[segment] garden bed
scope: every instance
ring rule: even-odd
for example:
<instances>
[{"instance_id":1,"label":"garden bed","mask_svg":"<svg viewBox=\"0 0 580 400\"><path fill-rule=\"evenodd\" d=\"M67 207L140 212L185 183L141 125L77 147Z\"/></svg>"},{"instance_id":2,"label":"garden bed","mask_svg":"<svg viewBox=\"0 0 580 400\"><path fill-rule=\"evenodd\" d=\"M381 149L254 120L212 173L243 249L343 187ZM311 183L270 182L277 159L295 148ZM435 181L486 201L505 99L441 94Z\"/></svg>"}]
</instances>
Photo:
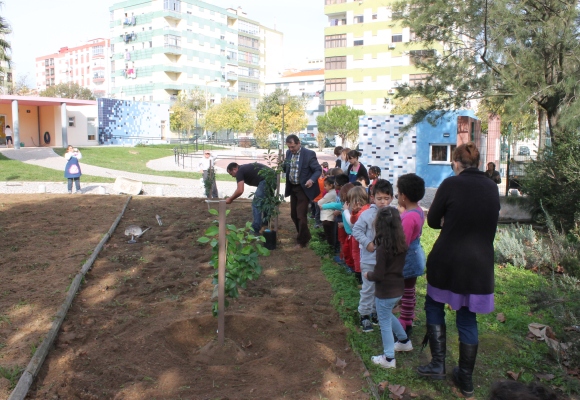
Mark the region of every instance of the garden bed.
<instances>
[{"instance_id":1,"label":"garden bed","mask_svg":"<svg viewBox=\"0 0 580 400\"><path fill-rule=\"evenodd\" d=\"M213 219L202 199L134 198L129 204L121 223L90 271L66 318L61 331L30 393L29 398L132 399L171 398L206 399L245 398L366 399L364 367L347 343L346 330L331 303L332 292L320 269L320 260L310 249L293 250L294 229L286 203L281 210L279 236L283 241L271 256L262 259L263 275L243 290L239 300L231 302L226 315L226 344L222 349L216 345L217 319L211 316L212 269L209 265L210 247L196 242ZM23 368L46 331L72 277L120 212L125 199L121 197L83 196L34 196L0 196L4 209L0 220L3 236L0 287L2 309L10 310L9 321L0 324L0 366L4 368ZM227 222L241 227L251 216L250 205L233 203ZM124 228L130 224L153 227L134 244L127 244ZM11 244L20 247L7 259ZM156 214L162 218L163 226L157 225ZM37 261L28 254L39 254ZM37 263L43 267L28 267Z\"/></svg>"}]
</instances>

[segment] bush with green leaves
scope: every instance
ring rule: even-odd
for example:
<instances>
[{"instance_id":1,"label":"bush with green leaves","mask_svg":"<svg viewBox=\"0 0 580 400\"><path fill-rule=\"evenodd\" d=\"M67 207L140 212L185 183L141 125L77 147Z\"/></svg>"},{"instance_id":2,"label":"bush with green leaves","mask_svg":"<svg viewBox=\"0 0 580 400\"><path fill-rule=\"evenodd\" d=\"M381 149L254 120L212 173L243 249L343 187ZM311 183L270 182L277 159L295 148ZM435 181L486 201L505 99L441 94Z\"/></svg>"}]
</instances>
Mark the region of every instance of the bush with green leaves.
<instances>
[{"instance_id":1,"label":"bush with green leaves","mask_svg":"<svg viewBox=\"0 0 580 400\"><path fill-rule=\"evenodd\" d=\"M238 229L235 225L229 224L226 225L226 269L225 282L226 308L228 304L227 298L239 298L239 288L246 288L247 280L254 280L258 279L262 272L262 268L259 262L259 256L269 256L270 251L261 244L265 242L264 236L255 236L252 229L250 221L243 227ZM201 243L209 243L212 248L212 255L209 264L216 269L213 282L215 286L218 282L219 252L219 225L218 221L214 221L212 225L206 230L203 236L197 240ZM215 317L218 311L217 301L214 301L212 311ZM213 215L218 215L218 211L212 208L209 212ZM218 290L215 288L214 293Z\"/></svg>"},{"instance_id":2,"label":"bush with green leaves","mask_svg":"<svg viewBox=\"0 0 580 400\"><path fill-rule=\"evenodd\" d=\"M496 237L495 248L495 257L497 262L502 263L509 263L515 266L530 269L535 267L544 268L552 266L552 260L549 248L542 237L533 229L531 225L522 225L516 224L500 229Z\"/></svg>"}]
</instances>

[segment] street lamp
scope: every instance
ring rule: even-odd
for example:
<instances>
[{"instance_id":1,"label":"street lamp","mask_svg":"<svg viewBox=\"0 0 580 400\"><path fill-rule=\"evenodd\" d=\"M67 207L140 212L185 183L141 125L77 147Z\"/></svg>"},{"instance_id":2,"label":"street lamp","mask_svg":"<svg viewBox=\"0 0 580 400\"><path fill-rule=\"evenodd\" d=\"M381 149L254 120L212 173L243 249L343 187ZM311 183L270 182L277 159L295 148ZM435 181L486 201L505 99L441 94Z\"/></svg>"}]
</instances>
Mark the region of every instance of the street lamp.
<instances>
[{"instance_id":1,"label":"street lamp","mask_svg":"<svg viewBox=\"0 0 580 400\"><path fill-rule=\"evenodd\" d=\"M283 94L283 95L278 96L278 103L283 106L282 107L282 122L281 137L279 151L279 156L282 157L283 149L285 125L285 106L288 102L288 96L287 96Z\"/></svg>"},{"instance_id":2,"label":"street lamp","mask_svg":"<svg viewBox=\"0 0 580 400\"><path fill-rule=\"evenodd\" d=\"M192 102L192 104L194 108L196 116L195 127L195 133L196 143L195 141L196 147L196 153L198 150L198 116L199 104L200 106L199 100L195 99Z\"/></svg>"}]
</instances>

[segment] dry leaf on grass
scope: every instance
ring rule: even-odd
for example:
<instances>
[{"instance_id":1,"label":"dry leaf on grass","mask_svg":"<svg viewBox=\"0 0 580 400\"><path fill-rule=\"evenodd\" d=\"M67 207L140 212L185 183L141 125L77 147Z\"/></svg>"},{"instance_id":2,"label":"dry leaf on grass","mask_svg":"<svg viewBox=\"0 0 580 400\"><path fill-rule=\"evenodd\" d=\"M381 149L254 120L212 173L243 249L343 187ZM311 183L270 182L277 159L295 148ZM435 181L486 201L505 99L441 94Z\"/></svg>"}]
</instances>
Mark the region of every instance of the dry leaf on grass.
<instances>
[{"instance_id":1,"label":"dry leaf on grass","mask_svg":"<svg viewBox=\"0 0 580 400\"><path fill-rule=\"evenodd\" d=\"M347 365L346 361L341 359L337 357L336 362L336 366L340 368L344 369Z\"/></svg>"},{"instance_id":2,"label":"dry leaf on grass","mask_svg":"<svg viewBox=\"0 0 580 400\"><path fill-rule=\"evenodd\" d=\"M389 385L388 388L391 393L389 397L392 399L402 399L403 395L404 394L406 389L404 386L398 385Z\"/></svg>"},{"instance_id":3,"label":"dry leaf on grass","mask_svg":"<svg viewBox=\"0 0 580 400\"><path fill-rule=\"evenodd\" d=\"M365 371L363 375L364 378L370 377L370 375L369 371Z\"/></svg>"},{"instance_id":4,"label":"dry leaf on grass","mask_svg":"<svg viewBox=\"0 0 580 400\"><path fill-rule=\"evenodd\" d=\"M518 381L519 377L520 377L524 370L522 369L517 373L510 371L507 372L507 376L511 379L515 381Z\"/></svg>"},{"instance_id":5,"label":"dry leaf on grass","mask_svg":"<svg viewBox=\"0 0 580 400\"><path fill-rule=\"evenodd\" d=\"M387 381L383 381L378 384L378 388L379 394L380 394L384 393L388 386L389 386L389 382Z\"/></svg>"},{"instance_id":6,"label":"dry leaf on grass","mask_svg":"<svg viewBox=\"0 0 580 400\"><path fill-rule=\"evenodd\" d=\"M505 313L498 313L496 317L497 320L502 323L505 323L506 319L505 315L503 314Z\"/></svg>"}]
</instances>

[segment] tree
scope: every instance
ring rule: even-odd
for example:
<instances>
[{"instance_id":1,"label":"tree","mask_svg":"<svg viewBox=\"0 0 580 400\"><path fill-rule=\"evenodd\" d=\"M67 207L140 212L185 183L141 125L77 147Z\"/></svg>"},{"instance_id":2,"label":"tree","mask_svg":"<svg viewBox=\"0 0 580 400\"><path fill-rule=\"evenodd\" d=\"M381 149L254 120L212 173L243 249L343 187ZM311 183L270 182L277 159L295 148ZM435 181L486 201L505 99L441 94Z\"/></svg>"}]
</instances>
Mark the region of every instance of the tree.
<instances>
[{"instance_id":1,"label":"tree","mask_svg":"<svg viewBox=\"0 0 580 400\"><path fill-rule=\"evenodd\" d=\"M394 106L390 113L396 115L413 115L422 108L426 108L430 105L430 101L420 96L411 96L403 98L398 98L394 99Z\"/></svg>"},{"instance_id":2,"label":"tree","mask_svg":"<svg viewBox=\"0 0 580 400\"><path fill-rule=\"evenodd\" d=\"M416 39L432 50L415 51L410 53L415 65L430 76L422 83L413 86L405 85L398 88L397 97L420 95L431 101L431 105L422 108L414 114L412 124L424 119L434 111L440 110L439 117L446 110L463 108L469 100L493 97L498 97L516 104L529 103L545 110L552 140L556 143L563 132L574 132L580 125L580 108L577 94L580 89L580 48L579 44L580 12L577 0L475 0L464 2L440 0L411 0L397 3L394 7L395 18L414 33Z\"/></svg>"},{"instance_id":3,"label":"tree","mask_svg":"<svg viewBox=\"0 0 580 400\"><path fill-rule=\"evenodd\" d=\"M0 75L5 77L6 68L2 67L5 63L10 69L11 61L11 57L9 53L11 49L10 43L5 39L6 35L11 34L11 29L9 24L6 19L0 16ZM0 0L0 6L1 8L4 2ZM7 82L6 76L4 79Z\"/></svg>"},{"instance_id":4,"label":"tree","mask_svg":"<svg viewBox=\"0 0 580 400\"><path fill-rule=\"evenodd\" d=\"M318 131L327 135L330 134L336 134L341 138L343 145L348 141L354 142L358 139L359 125L359 116L365 115L364 111L355 109L345 105L333 107L327 114L316 117L317 119Z\"/></svg>"},{"instance_id":5,"label":"tree","mask_svg":"<svg viewBox=\"0 0 580 400\"><path fill-rule=\"evenodd\" d=\"M61 83L53 86L47 87L44 91L39 92L39 96L45 97L64 98L72 99L95 100L95 97L93 93L90 89L83 87L76 83L71 82L67 83Z\"/></svg>"},{"instance_id":6,"label":"tree","mask_svg":"<svg viewBox=\"0 0 580 400\"><path fill-rule=\"evenodd\" d=\"M227 99L223 103L212 106L207 112L205 118L205 126L207 130L213 131L226 130L226 134L228 139L231 132L246 132L254 127L255 116L248 99L239 98L234 100Z\"/></svg>"},{"instance_id":7,"label":"tree","mask_svg":"<svg viewBox=\"0 0 580 400\"><path fill-rule=\"evenodd\" d=\"M27 74L25 75L19 75L13 87L9 88L8 92L9 94L23 96L32 95L33 91L31 86L28 81L30 76Z\"/></svg>"},{"instance_id":8,"label":"tree","mask_svg":"<svg viewBox=\"0 0 580 400\"><path fill-rule=\"evenodd\" d=\"M306 104L306 100L301 97L294 97L289 95L288 90L282 90L278 87L274 92L262 98L257 107L257 119L259 126L259 130L260 134L264 134L265 132L278 133L282 131L282 122L284 122L284 133L296 133L301 131L307 127L308 121L305 111ZM279 97L283 95L287 96L288 102L283 107L279 103Z\"/></svg>"},{"instance_id":9,"label":"tree","mask_svg":"<svg viewBox=\"0 0 580 400\"><path fill-rule=\"evenodd\" d=\"M172 131L181 132L187 131L187 137L191 137L191 130L196 127L196 118L198 127L203 126L203 114L199 111L205 109L205 95L197 88L193 90L180 92L175 103L170 108L170 126ZM199 135L199 131L195 133Z\"/></svg>"}]
</instances>

